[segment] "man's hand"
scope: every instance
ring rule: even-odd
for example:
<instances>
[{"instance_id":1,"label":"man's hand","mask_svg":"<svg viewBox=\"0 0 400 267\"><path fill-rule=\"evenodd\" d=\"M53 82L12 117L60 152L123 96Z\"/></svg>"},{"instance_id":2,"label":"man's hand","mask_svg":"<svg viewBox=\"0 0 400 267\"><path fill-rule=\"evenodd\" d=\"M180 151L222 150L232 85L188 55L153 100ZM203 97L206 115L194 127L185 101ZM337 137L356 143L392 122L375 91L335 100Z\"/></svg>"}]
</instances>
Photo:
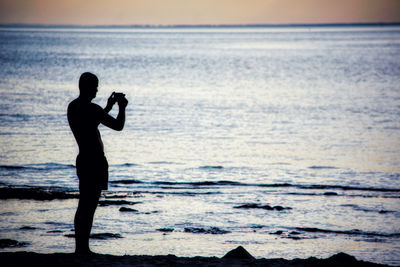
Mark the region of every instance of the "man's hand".
<instances>
[{"instance_id":1,"label":"man's hand","mask_svg":"<svg viewBox=\"0 0 400 267\"><path fill-rule=\"evenodd\" d=\"M112 107L116 102L115 95L114 97L115 93L114 91L110 96L107 101L107 106L111 106Z\"/></svg>"},{"instance_id":2,"label":"man's hand","mask_svg":"<svg viewBox=\"0 0 400 267\"><path fill-rule=\"evenodd\" d=\"M116 102L117 101L115 97L115 92L113 92L110 96L107 101L107 104L105 108L104 109L104 110L107 114L110 110L111 112L111 110L113 106Z\"/></svg>"},{"instance_id":3,"label":"man's hand","mask_svg":"<svg viewBox=\"0 0 400 267\"><path fill-rule=\"evenodd\" d=\"M119 108L126 108L126 107L128 103L128 100L124 97L126 96L121 96L120 98L119 96L117 100Z\"/></svg>"}]
</instances>

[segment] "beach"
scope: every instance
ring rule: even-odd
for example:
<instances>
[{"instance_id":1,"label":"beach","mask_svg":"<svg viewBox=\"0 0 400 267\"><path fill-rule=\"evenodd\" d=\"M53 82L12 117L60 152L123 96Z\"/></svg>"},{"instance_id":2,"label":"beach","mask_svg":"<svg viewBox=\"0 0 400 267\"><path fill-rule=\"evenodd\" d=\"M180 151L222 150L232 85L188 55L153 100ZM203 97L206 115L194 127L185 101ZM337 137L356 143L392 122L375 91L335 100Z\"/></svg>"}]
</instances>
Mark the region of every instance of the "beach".
<instances>
[{"instance_id":1,"label":"beach","mask_svg":"<svg viewBox=\"0 0 400 267\"><path fill-rule=\"evenodd\" d=\"M280 267L321 266L335 267L339 266L364 267L369 267L388 266L362 261L358 261L355 257L342 253L337 254L325 259L320 259L313 257L305 259L298 259L288 260L280 258L276 259L255 259L249 254L242 247L238 247L221 258L213 257L176 257L175 255L157 256L118 256L101 254L97 254L90 256L78 256L74 254L61 253L49 254L42 254L29 252L0 253L0 260L3 262L1 266L43 266L118 266L122 267L127 266L141 266L145 267L160 266L219 266L223 267L238 266L261 266Z\"/></svg>"}]
</instances>

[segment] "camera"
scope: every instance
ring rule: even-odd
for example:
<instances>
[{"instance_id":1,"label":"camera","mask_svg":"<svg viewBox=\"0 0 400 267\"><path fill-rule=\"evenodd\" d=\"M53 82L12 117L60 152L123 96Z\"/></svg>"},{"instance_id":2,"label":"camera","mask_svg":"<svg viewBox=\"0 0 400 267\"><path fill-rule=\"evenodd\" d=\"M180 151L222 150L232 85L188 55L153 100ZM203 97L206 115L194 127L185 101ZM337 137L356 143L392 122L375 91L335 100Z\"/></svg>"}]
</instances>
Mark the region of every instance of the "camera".
<instances>
[{"instance_id":1,"label":"camera","mask_svg":"<svg viewBox=\"0 0 400 267\"><path fill-rule=\"evenodd\" d=\"M124 98L125 96L125 94L123 93L118 92L114 92L113 95L115 99L117 102Z\"/></svg>"}]
</instances>

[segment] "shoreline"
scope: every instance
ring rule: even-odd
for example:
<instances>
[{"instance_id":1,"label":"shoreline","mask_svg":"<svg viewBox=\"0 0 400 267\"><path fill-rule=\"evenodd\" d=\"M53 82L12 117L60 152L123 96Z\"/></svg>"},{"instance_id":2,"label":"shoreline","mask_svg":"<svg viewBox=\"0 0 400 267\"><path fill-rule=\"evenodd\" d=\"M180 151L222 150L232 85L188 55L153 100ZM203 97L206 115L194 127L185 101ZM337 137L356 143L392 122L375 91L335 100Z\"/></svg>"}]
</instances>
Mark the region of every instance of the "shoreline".
<instances>
[{"instance_id":1,"label":"shoreline","mask_svg":"<svg viewBox=\"0 0 400 267\"><path fill-rule=\"evenodd\" d=\"M239 247L230 251L223 258L213 257L202 257L198 256L190 257L178 257L174 255L153 256L141 255L128 255L120 256L104 254L95 254L88 256L77 255L73 253L62 253L44 254L32 252L0 252L0 260L3 266L62 266L72 266L76 267L81 266L144 266L148 267L157 266L222 266L272 266L276 267L293 266L349 266L353 267L360 266L367 267L390 266L388 265L380 264L358 260L353 256L343 253L339 253L325 259L319 259L314 257L310 257L306 259L295 259L289 260L281 258L265 259L266 258L256 259L246 251L243 247Z\"/></svg>"}]
</instances>

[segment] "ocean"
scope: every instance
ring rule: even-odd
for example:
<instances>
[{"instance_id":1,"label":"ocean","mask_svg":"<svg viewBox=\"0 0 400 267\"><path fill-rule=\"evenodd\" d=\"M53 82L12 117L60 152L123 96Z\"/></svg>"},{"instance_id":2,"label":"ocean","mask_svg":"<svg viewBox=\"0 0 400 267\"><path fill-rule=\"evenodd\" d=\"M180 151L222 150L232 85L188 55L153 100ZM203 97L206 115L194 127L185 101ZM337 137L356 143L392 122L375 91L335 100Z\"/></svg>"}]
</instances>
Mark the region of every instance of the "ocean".
<instances>
[{"instance_id":1,"label":"ocean","mask_svg":"<svg viewBox=\"0 0 400 267\"><path fill-rule=\"evenodd\" d=\"M81 73L91 71L100 79L98 97L92 101L104 107L108 97L113 91L125 93L129 101L125 127L122 132L116 132L103 126L99 126L110 167L110 189L103 192L95 217L92 233L97 234L91 241L92 250L99 253L121 255L223 256L227 251L241 245L257 258L286 258L327 257L341 251L353 255L358 259L400 266L400 25L354 25L278 27L82 27L0 26L0 238L18 241L12 246L3 246L0 251L74 252L73 219L77 204L78 183L74 166L78 149L67 122L66 111L68 103L78 96L78 80ZM116 105L110 113L115 117L118 109Z\"/></svg>"}]
</instances>

